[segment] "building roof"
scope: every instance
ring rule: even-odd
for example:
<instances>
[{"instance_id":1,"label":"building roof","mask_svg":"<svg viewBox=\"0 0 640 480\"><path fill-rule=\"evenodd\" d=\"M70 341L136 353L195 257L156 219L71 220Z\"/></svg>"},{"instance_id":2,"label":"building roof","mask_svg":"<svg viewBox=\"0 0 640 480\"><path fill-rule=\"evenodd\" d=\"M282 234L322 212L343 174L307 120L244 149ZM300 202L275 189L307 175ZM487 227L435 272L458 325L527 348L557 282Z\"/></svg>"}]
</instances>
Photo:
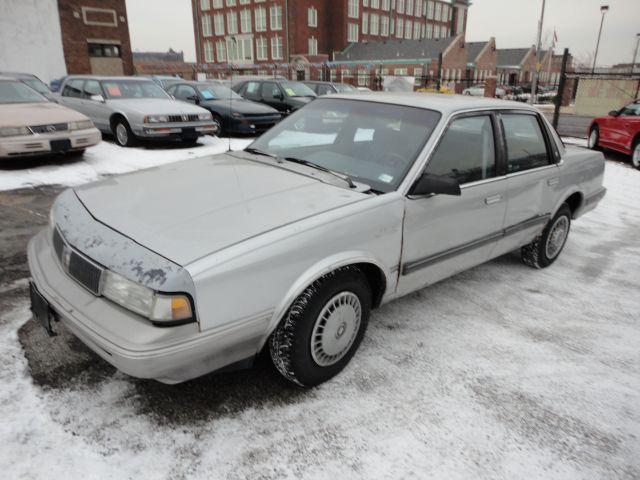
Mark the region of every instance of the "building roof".
<instances>
[{"instance_id":1,"label":"building roof","mask_svg":"<svg viewBox=\"0 0 640 480\"><path fill-rule=\"evenodd\" d=\"M361 93L331 94L330 99L360 100L430 109L442 112L446 116L461 111L483 109L519 109L536 111L535 108L521 102L503 100L484 97L477 97L465 95L456 95L410 92L359 92ZM321 97L313 101L323 101Z\"/></svg>"},{"instance_id":2,"label":"building roof","mask_svg":"<svg viewBox=\"0 0 640 480\"><path fill-rule=\"evenodd\" d=\"M527 53L531 50L532 46L527 48L519 48L497 49L497 67L515 66L519 66L522 62Z\"/></svg>"},{"instance_id":3,"label":"building roof","mask_svg":"<svg viewBox=\"0 0 640 480\"><path fill-rule=\"evenodd\" d=\"M446 37L438 39L396 40L389 40L361 43L352 43L341 52L334 55L334 62L371 62L375 63L385 60L418 60L423 61L436 58L449 47L456 37Z\"/></svg>"},{"instance_id":4,"label":"building roof","mask_svg":"<svg viewBox=\"0 0 640 480\"><path fill-rule=\"evenodd\" d=\"M489 42L490 41L472 42L465 42L465 46L467 50L467 56L468 62L475 62L478 56L483 49Z\"/></svg>"}]
</instances>

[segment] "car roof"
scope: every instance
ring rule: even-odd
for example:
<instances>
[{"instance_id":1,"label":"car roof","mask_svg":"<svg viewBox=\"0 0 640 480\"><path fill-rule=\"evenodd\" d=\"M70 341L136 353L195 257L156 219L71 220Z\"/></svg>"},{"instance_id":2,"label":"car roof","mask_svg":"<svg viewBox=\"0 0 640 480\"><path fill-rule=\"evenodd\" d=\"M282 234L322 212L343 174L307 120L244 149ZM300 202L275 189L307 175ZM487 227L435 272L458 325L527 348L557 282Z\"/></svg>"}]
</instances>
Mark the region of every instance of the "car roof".
<instances>
[{"instance_id":1,"label":"car roof","mask_svg":"<svg viewBox=\"0 0 640 480\"><path fill-rule=\"evenodd\" d=\"M360 93L339 94L332 94L329 99L359 100L423 108L439 111L444 114L448 114L466 110L493 109L517 109L538 112L535 108L521 102L482 97L474 97L466 95L459 95L415 92L358 92Z\"/></svg>"},{"instance_id":2,"label":"car roof","mask_svg":"<svg viewBox=\"0 0 640 480\"><path fill-rule=\"evenodd\" d=\"M76 79L88 79L102 81L128 81L149 82L153 82L152 78L145 77L123 76L110 76L88 75L68 75L65 79L65 81Z\"/></svg>"},{"instance_id":3,"label":"car roof","mask_svg":"<svg viewBox=\"0 0 640 480\"><path fill-rule=\"evenodd\" d=\"M31 78L38 78L36 75L28 73L18 72L10 72L0 71L0 76L11 77L16 79Z\"/></svg>"}]
</instances>

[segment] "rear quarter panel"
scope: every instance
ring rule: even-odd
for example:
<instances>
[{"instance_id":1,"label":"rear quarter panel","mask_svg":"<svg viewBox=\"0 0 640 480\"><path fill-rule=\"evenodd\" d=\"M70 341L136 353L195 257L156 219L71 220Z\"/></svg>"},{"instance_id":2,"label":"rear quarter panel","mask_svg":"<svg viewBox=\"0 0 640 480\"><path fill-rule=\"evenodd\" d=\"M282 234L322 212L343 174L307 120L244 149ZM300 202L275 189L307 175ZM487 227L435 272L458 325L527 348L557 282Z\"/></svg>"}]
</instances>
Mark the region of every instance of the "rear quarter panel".
<instances>
[{"instance_id":1,"label":"rear quarter panel","mask_svg":"<svg viewBox=\"0 0 640 480\"><path fill-rule=\"evenodd\" d=\"M604 176L605 162L604 155L600 152L572 145L567 145L560 166L561 179L560 188L561 194L553 211L554 213L569 196L576 192L581 193L582 199L580 206L573 216L577 217L585 212L585 199L596 194L602 189Z\"/></svg>"}]
</instances>

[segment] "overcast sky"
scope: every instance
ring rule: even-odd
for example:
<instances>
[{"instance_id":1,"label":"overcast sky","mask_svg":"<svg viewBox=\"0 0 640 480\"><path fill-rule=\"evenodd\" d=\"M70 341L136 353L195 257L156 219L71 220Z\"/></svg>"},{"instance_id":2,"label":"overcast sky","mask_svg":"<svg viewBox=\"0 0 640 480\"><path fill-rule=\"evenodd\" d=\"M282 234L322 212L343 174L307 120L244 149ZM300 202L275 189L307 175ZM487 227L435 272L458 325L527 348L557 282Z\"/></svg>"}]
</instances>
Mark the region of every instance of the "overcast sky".
<instances>
[{"instance_id":1,"label":"overcast sky","mask_svg":"<svg viewBox=\"0 0 640 480\"><path fill-rule=\"evenodd\" d=\"M606 65L631 62L637 34L640 30L640 0L547 0L543 38L550 40L555 27L559 41L557 47L558 53L566 46L577 59L593 58L600 20L600 5L608 4L611 10L606 14L598 60L598 64ZM177 50L184 50L186 61L195 61L195 49L190 0L126 0L128 11L130 34L134 50L147 51L163 51L171 47ZM498 48L525 47L534 44L542 0L473 0L470 11L467 38L472 41L484 40L492 36L496 37Z\"/></svg>"}]
</instances>

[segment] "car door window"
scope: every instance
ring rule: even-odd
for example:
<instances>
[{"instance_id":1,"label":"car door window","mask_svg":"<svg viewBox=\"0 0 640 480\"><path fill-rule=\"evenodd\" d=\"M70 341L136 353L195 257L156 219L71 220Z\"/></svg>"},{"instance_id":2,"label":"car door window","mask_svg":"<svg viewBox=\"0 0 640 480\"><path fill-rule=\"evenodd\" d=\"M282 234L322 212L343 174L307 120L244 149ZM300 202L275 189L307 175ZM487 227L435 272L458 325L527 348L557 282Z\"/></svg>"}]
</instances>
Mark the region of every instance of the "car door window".
<instances>
[{"instance_id":1,"label":"car door window","mask_svg":"<svg viewBox=\"0 0 640 480\"><path fill-rule=\"evenodd\" d=\"M324 95L332 93L334 93L328 85L319 85L318 87L317 94L320 95Z\"/></svg>"},{"instance_id":2,"label":"car door window","mask_svg":"<svg viewBox=\"0 0 640 480\"><path fill-rule=\"evenodd\" d=\"M426 169L427 173L455 178L462 184L490 178L496 176L496 163L494 133L490 115L480 115L478 116L460 118L451 122L447 130L443 136L430 160Z\"/></svg>"},{"instance_id":3,"label":"car door window","mask_svg":"<svg viewBox=\"0 0 640 480\"><path fill-rule=\"evenodd\" d=\"M84 80L80 79L74 79L66 83L61 95L67 97L78 98L82 98L82 91Z\"/></svg>"},{"instance_id":4,"label":"car door window","mask_svg":"<svg viewBox=\"0 0 640 480\"><path fill-rule=\"evenodd\" d=\"M259 99L260 87L260 83L258 82L254 82L250 81L245 85L244 92L246 98L251 99Z\"/></svg>"},{"instance_id":5,"label":"car door window","mask_svg":"<svg viewBox=\"0 0 640 480\"><path fill-rule=\"evenodd\" d=\"M190 86L186 85L181 85L176 88L174 96L180 100L187 101L191 101L191 97L195 97L196 93L194 89Z\"/></svg>"},{"instance_id":6,"label":"car door window","mask_svg":"<svg viewBox=\"0 0 640 480\"><path fill-rule=\"evenodd\" d=\"M87 80L84 85L84 96L85 98L89 98L93 95L102 95L102 93L99 82L95 80Z\"/></svg>"},{"instance_id":7,"label":"car door window","mask_svg":"<svg viewBox=\"0 0 640 480\"><path fill-rule=\"evenodd\" d=\"M513 173L546 166L550 164L550 157L540 124L536 116L529 114L502 114L502 119L507 149L507 173Z\"/></svg>"},{"instance_id":8,"label":"car door window","mask_svg":"<svg viewBox=\"0 0 640 480\"><path fill-rule=\"evenodd\" d=\"M277 84L272 82L264 82L262 86L261 94L264 99L268 100L272 100L277 99L280 95L280 90Z\"/></svg>"},{"instance_id":9,"label":"car door window","mask_svg":"<svg viewBox=\"0 0 640 480\"><path fill-rule=\"evenodd\" d=\"M621 109L620 115L625 116L640 116L640 103L636 103L625 106L622 110Z\"/></svg>"}]
</instances>

